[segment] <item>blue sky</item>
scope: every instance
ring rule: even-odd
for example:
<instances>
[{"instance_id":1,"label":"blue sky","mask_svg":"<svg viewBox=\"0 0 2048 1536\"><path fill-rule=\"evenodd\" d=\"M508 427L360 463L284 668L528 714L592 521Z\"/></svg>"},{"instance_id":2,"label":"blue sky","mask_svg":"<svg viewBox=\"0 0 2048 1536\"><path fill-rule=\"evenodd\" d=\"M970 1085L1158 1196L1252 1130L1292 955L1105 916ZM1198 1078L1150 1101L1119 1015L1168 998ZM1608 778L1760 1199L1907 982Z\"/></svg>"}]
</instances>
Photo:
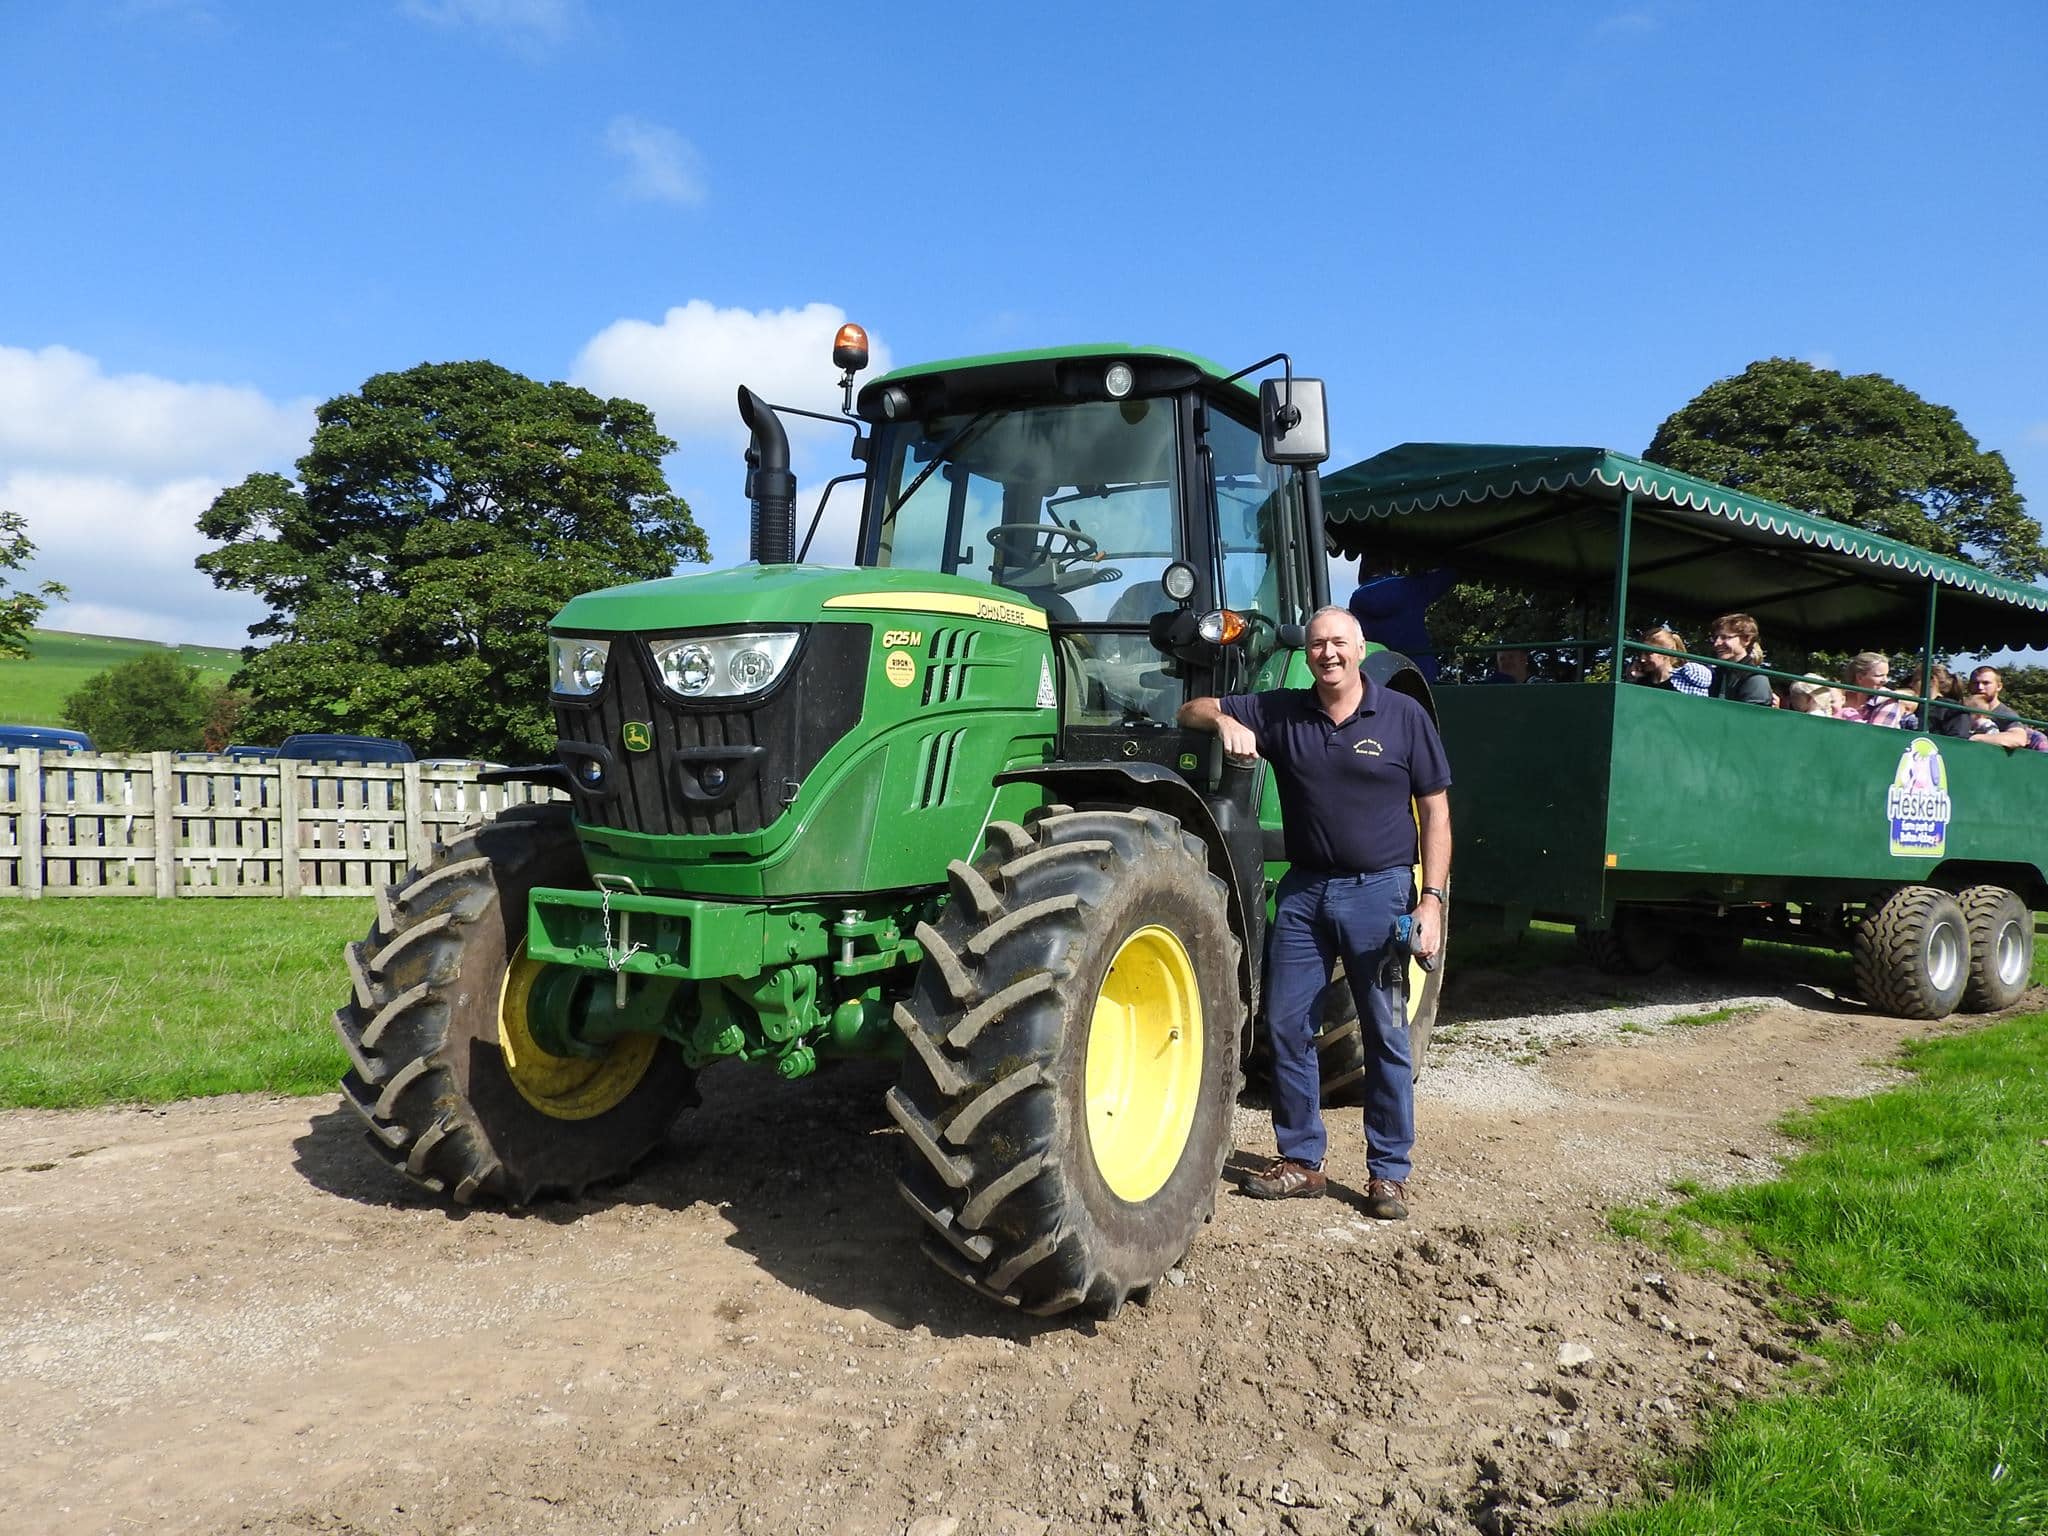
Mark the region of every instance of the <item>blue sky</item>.
<instances>
[{"instance_id":1,"label":"blue sky","mask_svg":"<svg viewBox=\"0 0 2048 1536\"><path fill-rule=\"evenodd\" d=\"M841 317L869 327L881 363L1089 339L1162 342L1241 364L1282 348L1328 382L1339 464L1409 438L1588 443L1639 452L1661 419L1710 382L1771 354L1888 376L1945 405L2010 461L2037 517L2048 507L2048 5L1650 1L1401 5L722 5L585 0L359 0L340 6L229 0L0 0L0 505L24 514L40 553L33 573L71 586L53 626L233 645L260 610L193 572L196 516L223 486L303 452L314 405L384 370L472 357L645 400L680 446L668 469L726 564L746 555L736 383L797 403L836 405L827 353ZM808 486L847 467L831 436L798 444Z\"/></svg>"}]
</instances>

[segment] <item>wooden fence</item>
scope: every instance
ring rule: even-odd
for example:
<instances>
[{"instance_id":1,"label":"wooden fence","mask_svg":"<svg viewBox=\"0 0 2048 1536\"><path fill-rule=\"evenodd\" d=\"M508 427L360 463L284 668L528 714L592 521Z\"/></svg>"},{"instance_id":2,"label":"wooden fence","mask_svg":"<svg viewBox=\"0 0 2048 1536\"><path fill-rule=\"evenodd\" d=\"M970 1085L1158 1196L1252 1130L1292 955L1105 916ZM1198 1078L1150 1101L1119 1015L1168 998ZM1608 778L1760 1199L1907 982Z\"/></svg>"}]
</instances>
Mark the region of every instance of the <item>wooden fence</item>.
<instances>
[{"instance_id":1,"label":"wooden fence","mask_svg":"<svg viewBox=\"0 0 2048 1536\"><path fill-rule=\"evenodd\" d=\"M27 751L0 753L0 899L116 895L150 897L361 896L393 881L461 826L516 804L555 797L555 791L528 784L481 785L478 765L331 765L281 761L253 763L204 754L81 754Z\"/></svg>"}]
</instances>

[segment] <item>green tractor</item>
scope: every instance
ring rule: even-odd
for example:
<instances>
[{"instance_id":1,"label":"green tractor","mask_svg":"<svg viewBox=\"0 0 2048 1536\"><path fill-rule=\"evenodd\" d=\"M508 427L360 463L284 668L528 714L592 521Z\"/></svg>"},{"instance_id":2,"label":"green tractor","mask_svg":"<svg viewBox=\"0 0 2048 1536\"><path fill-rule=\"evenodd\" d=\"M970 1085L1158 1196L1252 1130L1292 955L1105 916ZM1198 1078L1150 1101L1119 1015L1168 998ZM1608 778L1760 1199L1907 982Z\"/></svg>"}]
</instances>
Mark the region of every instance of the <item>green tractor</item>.
<instances>
[{"instance_id":1,"label":"green tractor","mask_svg":"<svg viewBox=\"0 0 2048 1536\"><path fill-rule=\"evenodd\" d=\"M354 994L336 1018L352 1064L342 1088L386 1159L457 1202L525 1203L624 1175L659 1143L706 1065L737 1057L799 1080L833 1057L899 1055L902 1074L887 1103L907 1148L901 1187L939 1264L986 1296L1036 1312L1112 1314L1178 1262L1213 1209L1259 990L1269 891L1281 870L1277 804L1263 767L1225 764L1214 736L1180 730L1175 711L1190 696L1306 682L1301 631L1329 590L1316 467L1328 453L1320 383L1225 372L1180 351L1118 345L1035 351L901 369L853 391L867 342L850 327L834 348L864 494L853 566L798 564L787 438L776 409L745 389L753 563L595 592L570 601L549 631L558 761L501 773L557 786L567 798L513 809L467 832L381 897L373 931L349 952ZM1342 986L1326 1011L1326 1071L1339 1083L1360 1047ZM1367 663L1376 679L1428 698L1403 659L1379 651ZM1415 973L1410 1017L1425 1036L1441 972Z\"/></svg>"}]
</instances>

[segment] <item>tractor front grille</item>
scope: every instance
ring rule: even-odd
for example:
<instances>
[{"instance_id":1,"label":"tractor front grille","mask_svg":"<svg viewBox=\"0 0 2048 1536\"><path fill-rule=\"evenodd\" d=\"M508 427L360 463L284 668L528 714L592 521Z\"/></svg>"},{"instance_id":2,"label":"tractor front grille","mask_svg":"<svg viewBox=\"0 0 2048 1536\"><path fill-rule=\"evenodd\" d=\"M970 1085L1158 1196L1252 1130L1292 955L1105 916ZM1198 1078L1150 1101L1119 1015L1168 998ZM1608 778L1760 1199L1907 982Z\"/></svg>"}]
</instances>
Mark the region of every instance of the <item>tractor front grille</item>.
<instances>
[{"instance_id":1,"label":"tractor front grille","mask_svg":"<svg viewBox=\"0 0 2048 1536\"><path fill-rule=\"evenodd\" d=\"M777 819L824 754L860 722L873 630L864 623L821 623L808 626L787 672L760 700L684 702L660 688L646 638L622 635L613 641L604 685L591 699L553 700L562 759L575 783L578 815L584 822L620 830L671 835L726 835L756 832ZM586 769L593 760L603 769L601 782L592 788ZM652 741L645 751L627 747L643 730Z\"/></svg>"}]
</instances>

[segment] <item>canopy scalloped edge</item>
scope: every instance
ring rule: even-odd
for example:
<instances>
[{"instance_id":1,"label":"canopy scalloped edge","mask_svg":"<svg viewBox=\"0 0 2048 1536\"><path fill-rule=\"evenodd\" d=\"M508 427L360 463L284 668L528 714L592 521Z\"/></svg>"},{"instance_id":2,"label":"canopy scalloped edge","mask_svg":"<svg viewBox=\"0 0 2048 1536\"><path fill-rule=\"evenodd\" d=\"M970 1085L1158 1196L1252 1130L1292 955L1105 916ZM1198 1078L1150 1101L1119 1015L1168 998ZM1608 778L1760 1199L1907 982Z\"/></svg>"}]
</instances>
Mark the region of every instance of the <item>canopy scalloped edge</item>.
<instances>
[{"instance_id":1,"label":"canopy scalloped edge","mask_svg":"<svg viewBox=\"0 0 2048 1536\"><path fill-rule=\"evenodd\" d=\"M1609 452L1602 452L1578 470L1568 468L1523 479L1518 465L1496 464L1496 470L1513 470L1515 477L1506 484L1487 479L1442 489L1390 495L1383 499L1349 497L1333 515L1337 521L1403 515L1495 499L1579 489L1594 481L1610 489L1623 489L1677 509L1698 511L1862 559L1900 569L1984 596L2048 613L2048 592L1986 573L1955 561L1812 514L1746 499L1722 487L1661 471L1645 462Z\"/></svg>"}]
</instances>

